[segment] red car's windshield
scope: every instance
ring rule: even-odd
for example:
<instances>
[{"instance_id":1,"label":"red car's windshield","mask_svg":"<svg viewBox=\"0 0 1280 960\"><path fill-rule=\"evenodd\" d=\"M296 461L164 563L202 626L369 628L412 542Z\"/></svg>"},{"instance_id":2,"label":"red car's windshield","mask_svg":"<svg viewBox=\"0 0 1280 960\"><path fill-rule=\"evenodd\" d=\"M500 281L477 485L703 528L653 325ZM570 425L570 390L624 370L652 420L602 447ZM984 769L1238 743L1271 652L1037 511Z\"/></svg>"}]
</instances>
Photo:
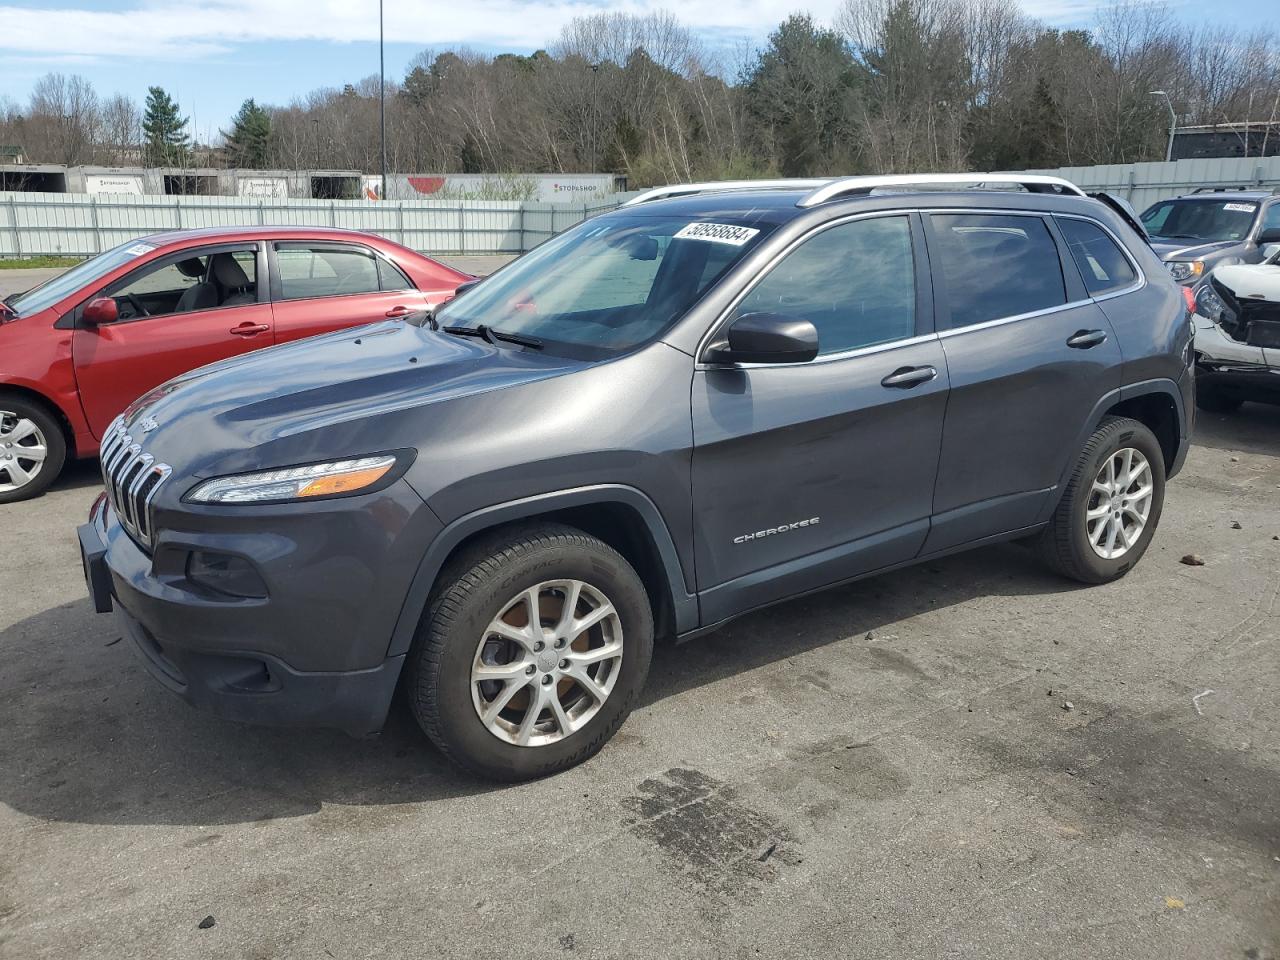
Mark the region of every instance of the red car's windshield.
<instances>
[{"instance_id":1,"label":"red car's windshield","mask_svg":"<svg viewBox=\"0 0 1280 960\"><path fill-rule=\"evenodd\" d=\"M29 316L44 310L94 282L124 264L155 249L154 245L133 239L71 268L59 275L5 302L18 317Z\"/></svg>"}]
</instances>

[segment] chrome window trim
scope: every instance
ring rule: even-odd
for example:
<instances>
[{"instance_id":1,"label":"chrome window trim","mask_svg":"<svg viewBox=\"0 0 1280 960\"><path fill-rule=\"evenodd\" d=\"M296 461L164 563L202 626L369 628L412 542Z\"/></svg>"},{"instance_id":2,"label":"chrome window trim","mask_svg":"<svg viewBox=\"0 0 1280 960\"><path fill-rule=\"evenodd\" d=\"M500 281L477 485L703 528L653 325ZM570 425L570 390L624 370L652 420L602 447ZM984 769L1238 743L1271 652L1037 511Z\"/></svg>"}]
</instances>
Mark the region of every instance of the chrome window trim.
<instances>
[{"instance_id":1,"label":"chrome window trim","mask_svg":"<svg viewBox=\"0 0 1280 960\"><path fill-rule=\"evenodd\" d=\"M849 215L819 225L795 240L772 258L717 318L700 341L695 352L695 370L772 368L777 367L802 367L811 364L844 359L881 352L891 348L944 339L965 332L981 330L1052 314L1091 303L1095 304L1139 291L1148 284L1146 274L1129 249L1107 225L1084 214L993 208L916 207ZM1124 288L1039 310L947 329L913 337L817 357L806 363L734 364L730 365L708 364L700 359L706 347L747 294L770 273L779 262L799 245L823 230L851 221L890 216L909 216L914 213L921 215L1001 215L1034 217L1042 220L1046 217L1062 217L1084 221L1100 228L1118 247L1135 272L1137 280Z\"/></svg>"},{"instance_id":2,"label":"chrome window trim","mask_svg":"<svg viewBox=\"0 0 1280 960\"><path fill-rule=\"evenodd\" d=\"M837 226L856 221L889 217L901 217L907 219L910 228L910 216L918 211L914 209L895 209L887 211L874 211L843 216L817 225L792 241L757 271L756 275L734 298L709 326L699 342L695 352L695 370L730 369L746 369L805 366L816 363L844 359L863 354L882 351L896 346L936 339L936 332L852 349L836 353L818 356L805 363L773 363L709 364L701 359L707 346L750 292L770 274L782 260L803 243L820 233Z\"/></svg>"}]
</instances>

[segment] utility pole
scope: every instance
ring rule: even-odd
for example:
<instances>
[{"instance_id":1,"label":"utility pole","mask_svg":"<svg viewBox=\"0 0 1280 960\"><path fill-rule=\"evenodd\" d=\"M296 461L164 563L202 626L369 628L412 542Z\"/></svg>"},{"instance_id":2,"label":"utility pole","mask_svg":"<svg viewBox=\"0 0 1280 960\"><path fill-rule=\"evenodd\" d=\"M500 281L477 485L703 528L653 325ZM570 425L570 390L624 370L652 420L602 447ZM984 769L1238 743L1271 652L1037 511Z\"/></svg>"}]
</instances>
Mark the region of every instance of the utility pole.
<instances>
[{"instance_id":1,"label":"utility pole","mask_svg":"<svg viewBox=\"0 0 1280 960\"><path fill-rule=\"evenodd\" d=\"M381 158L381 190L380 199L384 201L388 199L387 188L387 159L385 113L385 62L383 16L383 0L379 0L379 48L380 70L380 136Z\"/></svg>"},{"instance_id":2,"label":"utility pole","mask_svg":"<svg viewBox=\"0 0 1280 960\"><path fill-rule=\"evenodd\" d=\"M1172 154L1175 134L1177 127L1177 117L1169 96L1167 92L1163 90L1155 90L1148 93L1153 96L1162 96L1166 103L1170 117L1170 123L1166 154L1166 162L1172 161Z\"/></svg>"}]
</instances>

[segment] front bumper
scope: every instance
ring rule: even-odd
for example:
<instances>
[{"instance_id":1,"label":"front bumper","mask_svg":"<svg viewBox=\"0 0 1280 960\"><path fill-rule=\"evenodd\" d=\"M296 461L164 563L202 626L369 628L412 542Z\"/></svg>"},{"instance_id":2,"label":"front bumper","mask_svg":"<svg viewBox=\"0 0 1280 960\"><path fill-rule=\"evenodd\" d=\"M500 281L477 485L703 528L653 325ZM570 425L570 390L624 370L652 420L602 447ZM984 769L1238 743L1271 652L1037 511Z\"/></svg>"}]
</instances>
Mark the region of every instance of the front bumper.
<instances>
[{"instance_id":1,"label":"front bumper","mask_svg":"<svg viewBox=\"0 0 1280 960\"><path fill-rule=\"evenodd\" d=\"M392 628L378 629L384 619L393 624L398 604L387 619L361 608L360 597L348 596L346 617L323 631L317 630L292 579L279 577L269 558L263 562L264 577L272 589L268 597L249 599L210 596L185 584L180 576L165 574L162 563L143 551L123 530L103 499L94 506L89 522L78 528L87 585L96 610L113 612L118 626L155 680L196 707L228 719L260 724L334 727L357 737L376 733L384 723L405 657L387 655ZM261 535L264 543L279 552L280 529ZM295 578L298 572L296 550L287 565ZM242 539L240 546L253 556L253 543Z\"/></svg>"},{"instance_id":2,"label":"front bumper","mask_svg":"<svg viewBox=\"0 0 1280 960\"><path fill-rule=\"evenodd\" d=\"M1220 326L1207 318L1195 315L1196 382L1200 387L1235 395L1242 399L1280 404L1280 367L1272 362L1280 352L1240 342L1228 336Z\"/></svg>"}]
</instances>

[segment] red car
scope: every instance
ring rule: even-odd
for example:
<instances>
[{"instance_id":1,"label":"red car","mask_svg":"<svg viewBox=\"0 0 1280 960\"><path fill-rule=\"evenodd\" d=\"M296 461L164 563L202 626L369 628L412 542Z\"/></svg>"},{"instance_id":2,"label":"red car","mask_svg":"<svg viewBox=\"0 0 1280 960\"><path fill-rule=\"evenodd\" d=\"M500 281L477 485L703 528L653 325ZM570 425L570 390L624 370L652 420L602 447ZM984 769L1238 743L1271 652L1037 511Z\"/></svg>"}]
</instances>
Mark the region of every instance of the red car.
<instances>
[{"instance_id":1,"label":"red car","mask_svg":"<svg viewBox=\"0 0 1280 960\"><path fill-rule=\"evenodd\" d=\"M135 398L172 377L217 360L307 336L404 315L439 305L472 277L375 235L334 229L277 227L192 230L152 235L124 243L24 293L9 297L0 308L0 503L26 499L50 485L68 458L95 456L103 429Z\"/></svg>"}]
</instances>

